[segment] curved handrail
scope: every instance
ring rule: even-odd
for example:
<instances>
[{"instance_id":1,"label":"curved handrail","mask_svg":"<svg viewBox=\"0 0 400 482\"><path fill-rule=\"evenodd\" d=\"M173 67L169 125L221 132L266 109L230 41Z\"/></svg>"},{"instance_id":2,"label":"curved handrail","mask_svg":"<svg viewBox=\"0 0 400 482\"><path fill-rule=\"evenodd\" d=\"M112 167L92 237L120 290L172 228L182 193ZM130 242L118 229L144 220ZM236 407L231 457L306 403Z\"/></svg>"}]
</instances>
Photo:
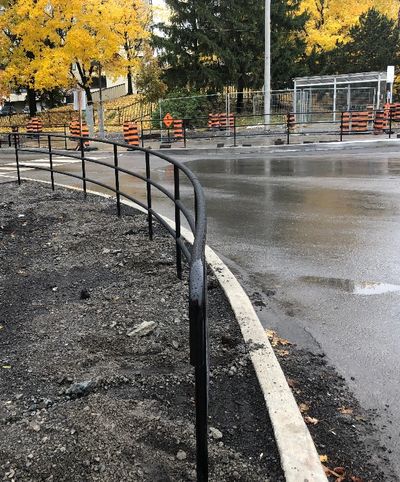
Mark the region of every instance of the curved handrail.
<instances>
[{"instance_id":1,"label":"curved handrail","mask_svg":"<svg viewBox=\"0 0 400 482\"><path fill-rule=\"evenodd\" d=\"M48 133L10 133L9 138L14 146L18 183L21 183L20 167L33 167L19 160L20 153L40 153L49 155L49 167L38 165L35 169L50 173L52 190L55 190L54 174L65 175L82 181L85 198L87 193L87 182L110 190L116 197L118 217L121 215L121 196L147 210L149 237L153 239L153 217L162 224L176 241L177 276L182 278L182 265L181 254L183 254L189 263L189 284L190 362L195 368L196 429L197 449L197 481L208 481L208 380L209 376L208 353L207 300L207 276L205 258L206 235L207 227L205 197L202 187L197 177L181 162L161 153L138 147L133 147L123 143L89 137L85 137ZM174 193L169 192L163 185L151 179L151 157L156 157L174 166ZM118 148L133 150L144 154L146 175L143 175L119 166ZM167 220L152 208L152 186L166 196L175 205L175 227L173 228ZM127 174L146 183L147 204L120 190L119 173ZM114 148L110 153L113 164L86 156L84 146L85 142L95 142L99 144L109 145ZM86 176L86 163L91 163L111 168L114 172L114 186ZM194 218L180 199L180 173L184 174L192 186L194 194ZM55 154L81 161L81 175L55 169L53 165L53 158ZM73 153L65 150L52 150L52 141L58 139L64 141L70 140L77 143L78 152ZM181 213L183 214L193 235L192 250L188 249L187 244L181 233ZM47 148L23 148L20 140L24 139L37 139L39 146L41 138L47 140Z\"/></svg>"}]
</instances>

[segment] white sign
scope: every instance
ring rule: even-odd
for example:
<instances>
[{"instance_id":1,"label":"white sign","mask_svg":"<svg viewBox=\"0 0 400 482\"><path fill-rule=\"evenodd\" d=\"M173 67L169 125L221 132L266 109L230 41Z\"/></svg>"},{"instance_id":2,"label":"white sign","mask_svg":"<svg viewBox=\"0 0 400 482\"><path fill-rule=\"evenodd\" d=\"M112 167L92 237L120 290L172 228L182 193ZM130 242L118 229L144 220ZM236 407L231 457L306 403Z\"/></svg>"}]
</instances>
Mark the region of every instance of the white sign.
<instances>
[{"instance_id":1,"label":"white sign","mask_svg":"<svg viewBox=\"0 0 400 482\"><path fill-rule=\"evenodd\" d=\"M388 66L387 69L387 83L393 84L394 83L395 75L395 67L393 66Z\"/></svg>"},{"instance_id":2,"label":"white sign","mask_svg":"<svg viewBox=\"0 0 400 482\"><path fill-rule=\"evenodd\" d=\"M86 110L87 103L86 94L83 90L74 90L73 93L73 107L75 111L84 110Z\"/></svg>"}]
</instances>

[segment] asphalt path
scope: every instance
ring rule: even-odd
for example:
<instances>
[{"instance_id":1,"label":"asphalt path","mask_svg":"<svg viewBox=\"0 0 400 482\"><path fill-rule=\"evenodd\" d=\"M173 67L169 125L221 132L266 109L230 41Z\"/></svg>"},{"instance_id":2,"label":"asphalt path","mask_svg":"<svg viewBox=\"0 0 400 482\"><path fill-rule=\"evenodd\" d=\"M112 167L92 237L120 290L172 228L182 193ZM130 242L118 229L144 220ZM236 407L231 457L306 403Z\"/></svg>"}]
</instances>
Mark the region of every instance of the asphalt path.
<instances>
[{"instance_id":1,"label":"asphalt path","mask_svg":"<svg viewBox=\"0 0 400 482\"><path fill-rule=\"evenodd\" d=\"M388 456L400 480L400 384L399 380L400 340L400 155L394 148L307 153L268 154L244 158L206 158L188 161L188 165L199 177L206 193L209 223L208 243L223 257L240 279L247 291L257 302L259 315L265 327L277 329L281 335L308 349L325 353L329 362L342 374L363 406L376 411L378 425ZM173 172L166 164L153 160L153 177L167 187L172 187ZM123 175L121 179L122 188L144 202L145 194L142 182ZM120 156L120 164L144 173L144 161L141 155L125 152ZM93 164L88 173L110 183L114 179L110 169ZM171 216L172 206L160 195L154 195L155 209ZM183 199L190 207L193 202L189 188L182 186ZM59 167L67 172L81 172L79 163ZM78 181L58 175L56 181L79 185ZM29 177L49 178L48 173L29 171ZM109 154L97 152L92 157L106 159Z\"/></svg>"}]
</instances>

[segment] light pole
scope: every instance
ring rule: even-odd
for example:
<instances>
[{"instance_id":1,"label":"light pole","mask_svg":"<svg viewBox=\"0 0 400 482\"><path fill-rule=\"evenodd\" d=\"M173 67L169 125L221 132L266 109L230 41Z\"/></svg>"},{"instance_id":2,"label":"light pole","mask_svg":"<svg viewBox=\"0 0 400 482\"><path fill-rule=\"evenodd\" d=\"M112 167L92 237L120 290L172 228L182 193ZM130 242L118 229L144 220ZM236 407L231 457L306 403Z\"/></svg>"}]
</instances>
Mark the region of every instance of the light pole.
<instances>
[{"instance_id":1,"label":"light pole","mask_svg":"<svg viewBox=\"0 0 400 482\"><path fill-rule=\"evenodd\" d=\"M264 119L265 129L268 130L268 125L270 122L270 115L271 93L271 0L265 0L265 32L264 71Z\"/></svg>"}]
</instances>

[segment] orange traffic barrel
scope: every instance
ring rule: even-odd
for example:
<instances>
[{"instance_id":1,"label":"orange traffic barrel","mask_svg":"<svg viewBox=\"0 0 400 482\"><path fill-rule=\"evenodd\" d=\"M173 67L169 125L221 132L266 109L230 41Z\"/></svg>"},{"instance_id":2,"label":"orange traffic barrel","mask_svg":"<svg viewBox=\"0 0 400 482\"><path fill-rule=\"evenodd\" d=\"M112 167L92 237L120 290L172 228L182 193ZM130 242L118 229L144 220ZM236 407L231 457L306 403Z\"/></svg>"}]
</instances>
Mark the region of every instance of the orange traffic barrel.
<instances>
[{"instance_id":1,"label":"orange traffic barrel","mask_svg":"<svg viewBox=\"0 0 400 482\"><path fill-rule=\"evenodd\" d=\"M71 136L79 136L80 134L80 121L75 119L70 122L69 127L70 132Z\"/></svg>"},{"instance_id":2,"label":"orange traffic barrel","mask_svg":"<svg viewBox=\"0 0 400 482\"><path fill-rule=\"evenodd\" d=\"M179 141L183 140L184 136L183 129L183 122L181 119L177 119L175 120L174 121L174 137L175 141L179 142Z\"/></svg>"},{"instance_id":3,"label":"orange traffic barrel","mask_svg":"<svg viewBox=\"0 0 400 482\"><path fill-rule=\"evenodd\" d=\"M374 122L374 134L378 134L383 133L383 132L387 127L387 119L385 115L385 112L381 110L382 111L376 111Z\"/></svg>"},{"instance_id":4,"label":"orange traffic barrel","mask_svg":"<svg viewBox=\"0 0 400 482\"><path fill-rule=\"evenodd\" d=\"M129 121L125 121L123 125L124 137L125 142L131 146L135 147L139 147L139 134L137 124L136 122Z\"/></svg>"},{"instance_id":5,"label":"orange traffic barrel","mask_svg":"<svg viewBox=\"0 0 400 482\"><path fill-rule=\"evenodd\" d=\"M351 130L354 132L366 132L368 129L368 119L369 115L368 112L353 112L352 115Z\"/></svg>"},{"instance_id":6,"label":"orange traffic barrel","mask_svg":"<svg viewBox=\"0 0 400 482\"><path fill-rule=\"evenodd\" d=\"M390 104L390 109L392 120L392 121L396 122L400 122L400 103L394 103Z\"/></svg>"},{"instance_id":7,"label":"orange traffic barrel","mask_svg":"<svg viewBox=\"0 0 400 482\"><path fill-rule=\"evenodd\" d=\"M218 129L220 127L219 114L212 114L211 125L212 129Z\"/></svg>"},{"instance_id":8,"label":"orange traffic barrel","mask_svg":"<svg viewBox=\"0 0 400 482\"><path fill-rule=\"evenodd\" d=\"M89 137L89 130L87 125L86 122L82 122L82 130L81 128L81 124L79 120L75 119L70 122L69 127L70 132L71 136L84 137ZM89 147L89 141L83 141L84 147ZM76 148L77 149L78 149L80 144L79 141Z\"/></svg>"},{"instance_id":9,"label":"orange traffic barrel","mask_svg":"<svg viewBox=\"0 0 400 482\"><path fill-rule=\"evenodd\" d=\"M341 128L342 132L349 132L350 130L350 119L351 115L350 112L343 112L341 120Z\"/></svg>"},{"instance_id":10,"label":"orange traffic barrel","mask_svg":"<svg viewBox=\"0 0 400 482\"><path fill-rule=\"evenodd\" d=\"M296 124L296 117L294 113L288 113L288 118L287 120L288 128L292 130L293 129L295 128Z\"/></svg>"},{"instance_id":11,"label":"orange traffic barrel","mask_svg":"<svg viewBox=\"0 0 400 482\"><path fill-rule=\"evenodd\" d=\"M225 113L220 113L219 116L219 127L221 130L225 130L227 127L227 114Z\"/></svg>"},{"instance_id":12,"label":"orange traffic barrel","mask_svg":"<svg viewBox=\"0 0 400 482\"><path fill-rule=\"evenodd\" d=\"M39 118L35 117L32 117L28 122L26 126L26 131L29 133L41 133L43 128L43 126L42 122Z\"/></svg>"}]
</instances>

